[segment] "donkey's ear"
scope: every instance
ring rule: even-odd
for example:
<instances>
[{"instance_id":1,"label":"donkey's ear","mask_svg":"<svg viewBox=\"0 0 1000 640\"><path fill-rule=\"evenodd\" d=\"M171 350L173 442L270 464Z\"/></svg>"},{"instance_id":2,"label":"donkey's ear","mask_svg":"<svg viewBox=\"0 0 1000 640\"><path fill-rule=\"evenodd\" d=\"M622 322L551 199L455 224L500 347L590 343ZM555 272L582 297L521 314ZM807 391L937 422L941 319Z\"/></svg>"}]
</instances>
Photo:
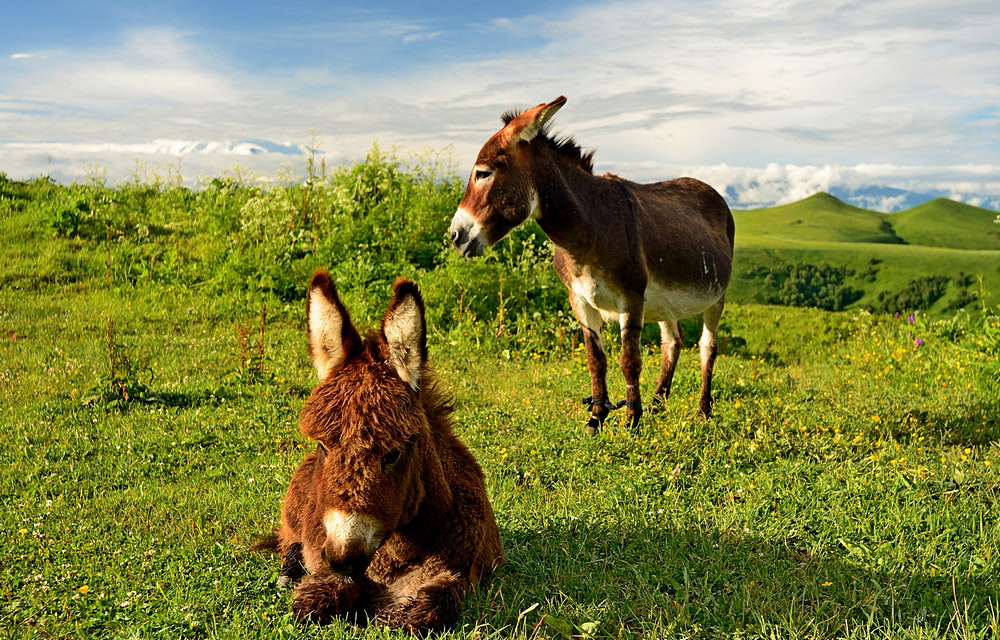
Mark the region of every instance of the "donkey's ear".
<instances>
[{"instance_id":1,"label":"donkey's ear","mask_svg":"<svg viewBox=\"0 0 1000 640\"><path fill-rule=\"evenodd\" d=\"M307 296L307 320L310 351L321 382L339 368L362 342L358 333L351 323L349 314L337 295L336 287L325 270L319 270L314 275L310 284Z\"/></svg>"},{"instance_id":2,"label":"donkey's ear","mask_svg":"<svg viewBox=\"0 0 1000 640\"><path fill-rule=\"evenodd\" d=\"M504 146L512 146L520 142L529 142L540 132L547 121L564 105L567 100L563 95L551 102L539 105L528 110L514 118L504 129Z\"/></svg>"},{"instance_id":3,"label":"donkey's ear","mask_svg":"<svg viewBox=\"0 0 1000 640\"><path fill-rule=\"evenodd\" d=\"M409 280L398 278L394 286L394 296L386 312L382 325L382 331L388 347L388 361L403 381L407 383L416 391L419 387L421 370L427 358L424 304L417 286Z\"/></svg>"}]
</instances>

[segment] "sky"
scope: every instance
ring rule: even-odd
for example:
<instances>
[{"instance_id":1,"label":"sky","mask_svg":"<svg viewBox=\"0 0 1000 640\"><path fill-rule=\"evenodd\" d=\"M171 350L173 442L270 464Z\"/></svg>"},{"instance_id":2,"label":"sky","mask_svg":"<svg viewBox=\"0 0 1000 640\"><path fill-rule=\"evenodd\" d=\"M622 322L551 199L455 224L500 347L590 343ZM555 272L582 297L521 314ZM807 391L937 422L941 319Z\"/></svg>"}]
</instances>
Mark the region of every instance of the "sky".
<instances>
[{"instance_id":1,"label":"sky","mask_svg":"<svg viewBox=\"0 0 1000 640\"><path fill-rule=\"evenodd\" d=\"M941 195L1000 210L1000 2L988 1L788 1L458 2L146 2L6 2L0 10L0 171L17 180L47 174L64 183L106 172L109 182L126 178L141 167L173 163L190 185L237 165L272 176L284 165L304 174L303 148L313 144L330 165L361 160L374 141L405 154L444 150L460 174L468 173L481 144L499 128L502 111L568 97L553 126L595 152L595 169L643 182L692 175L715 185L738 208L795 201L819 190L883 187ZM891 208L894 195L876 190L875 207Z\"/></svg>"}]
</instances>

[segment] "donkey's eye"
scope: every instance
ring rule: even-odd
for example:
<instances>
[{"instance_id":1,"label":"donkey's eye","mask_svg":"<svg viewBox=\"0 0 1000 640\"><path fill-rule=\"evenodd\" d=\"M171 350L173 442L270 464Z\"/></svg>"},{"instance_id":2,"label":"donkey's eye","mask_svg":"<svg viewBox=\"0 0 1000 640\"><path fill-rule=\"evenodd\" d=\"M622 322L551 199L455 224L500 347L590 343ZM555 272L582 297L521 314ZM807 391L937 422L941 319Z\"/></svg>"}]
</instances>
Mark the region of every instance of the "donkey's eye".
<instances>
[{"instance_id":1,"label":"donkey's eye","mask_svg":"<svg viewBox=\"0 0 1000 640\"><path fill-rule=\"evenodd\" d=\"M383 456L381 464L383 470L387 467L397 462L400 456L400 450L396 449L393 449Z\"/></svg>"},{"instance_id":2,"label":"donkey's eye","mask_svg":"<svg viewBox=\"0 0 1000 640\"><path fill-rule=\"evenodd\" d=\"M476 181L484 180L492 176L493 173L492 170L480 169L475 169L474 176Z\"/></svg>"}]
</instances>

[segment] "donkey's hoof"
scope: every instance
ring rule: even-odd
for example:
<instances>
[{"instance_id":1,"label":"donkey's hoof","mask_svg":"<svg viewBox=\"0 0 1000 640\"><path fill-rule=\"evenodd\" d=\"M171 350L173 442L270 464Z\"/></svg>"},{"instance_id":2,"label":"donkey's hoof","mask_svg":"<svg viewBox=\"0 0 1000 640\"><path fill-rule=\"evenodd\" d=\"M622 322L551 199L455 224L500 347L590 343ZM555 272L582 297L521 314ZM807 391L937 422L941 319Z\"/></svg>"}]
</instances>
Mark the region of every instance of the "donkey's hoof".
<instances>
[{"instance_id":1,"label":"donkey's hoof","mask_svg":"<svg viewBox=\"0 0 1000 640\"><path fill-rule=\"evenodd\" d=\"M638 430L640 419L643 413L642 409L633 410L629 409L626 413L626 422L630 430L634 432Z\"/></svg>"},{"instance_id":2,"label":"donkey's hoof","mask_svg":"<svg viewBox=\"0 0 1000 640\"><path fill-rule=\"evenodd\" d=\"M700 413L703 418L707 420L712 417L714 401L710 400L707 402L701 402L700 407Z\"/></svg>"},{"instance_id":3,"label":"donkey's hoof","mask_svg":"<svg viewBox=\"0 0 1000 640\"><path fill-rule=\"evenodd\" d=\"M584 434L589 437L595 436L599 431L602 425L600 420L596 417L591 417L588 422L584 430Z\"/></svg>"}]
</instances>

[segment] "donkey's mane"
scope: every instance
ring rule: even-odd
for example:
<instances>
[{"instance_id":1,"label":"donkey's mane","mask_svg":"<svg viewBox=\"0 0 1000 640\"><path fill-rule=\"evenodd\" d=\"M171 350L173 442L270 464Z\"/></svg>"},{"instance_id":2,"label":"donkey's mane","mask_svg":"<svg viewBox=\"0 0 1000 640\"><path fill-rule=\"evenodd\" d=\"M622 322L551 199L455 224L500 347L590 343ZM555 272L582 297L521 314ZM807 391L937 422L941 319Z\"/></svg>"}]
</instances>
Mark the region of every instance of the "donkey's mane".
<instances>
[{"instance_id":1,"label":"donkey's mane","mask_svg":"<svg viewBox=\"0 0 1000 640\"><path fill-rule=\"evenodd\" d=\"M593 158L595 151L584 152L582 148L571 135L557 137L551 134L550 127L551 121L544 124L535 139L543 141L559 155L575 164L588 173L593 173ZM522 113L522 110L513 109L505 112L501 116L505 125L509 124L512 120Z\"/></svg>"}]
</instances>

